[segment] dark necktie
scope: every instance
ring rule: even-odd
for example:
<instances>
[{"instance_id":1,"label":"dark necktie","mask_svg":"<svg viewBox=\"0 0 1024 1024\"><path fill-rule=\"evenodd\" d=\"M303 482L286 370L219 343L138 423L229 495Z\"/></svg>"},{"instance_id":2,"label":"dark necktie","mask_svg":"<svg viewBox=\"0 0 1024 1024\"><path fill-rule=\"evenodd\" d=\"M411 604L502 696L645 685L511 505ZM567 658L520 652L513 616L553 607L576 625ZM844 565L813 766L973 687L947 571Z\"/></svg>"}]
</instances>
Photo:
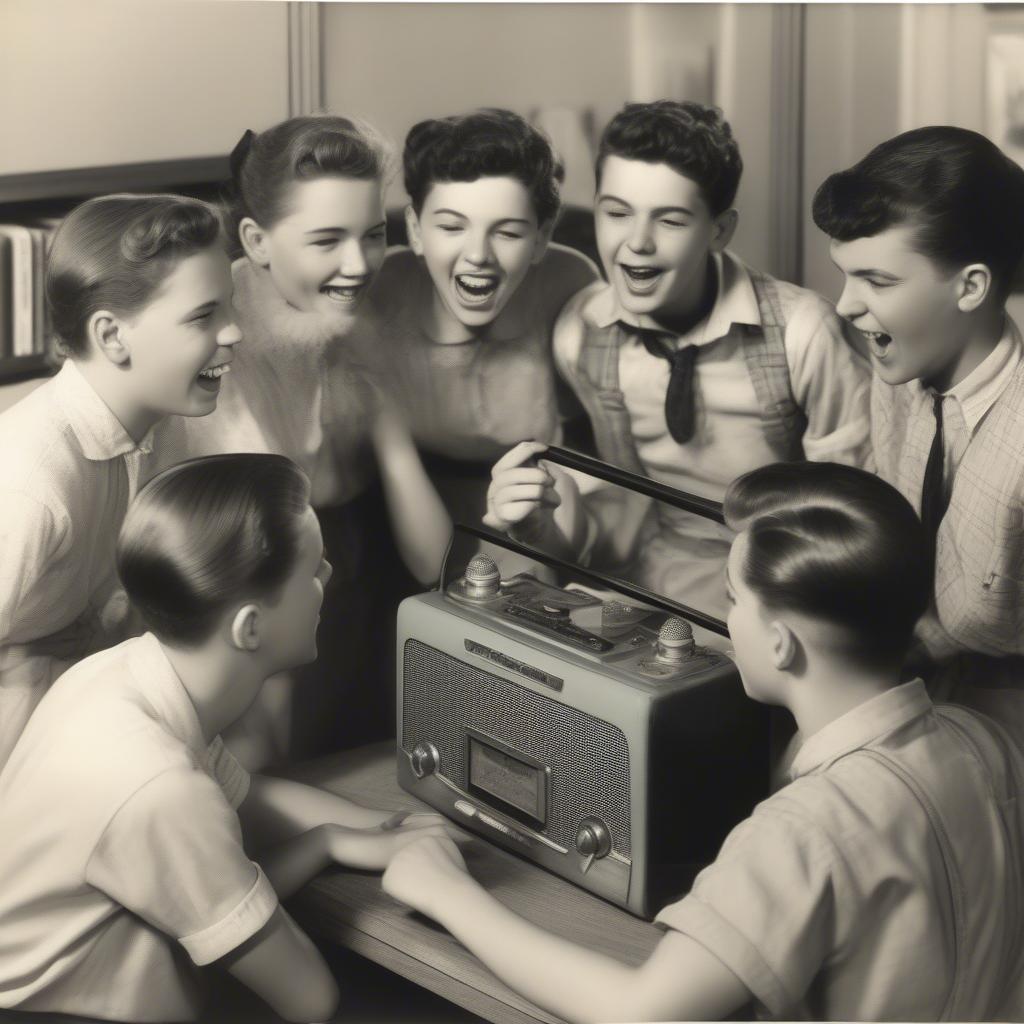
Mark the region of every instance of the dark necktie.
<instances>
[{"instance_id":1,"label":"dark necktie","mask_svg":"<svg viewBox=\"0 0 1024 1024\"><path fill-rule=\"evenodd\" d=\"M938 528L947 506L947 500L943 484L944 468L943 418L942 411L943 395L935 395L933 409L936 422L936 427L925 470L921 499L921 518L926 534L930 551L934 560Z\"/></svg>"},{"instance_id":2,"label":"dark necktie","mask_svg":"<svg viewBox=\"0 0 1024 1024\"><path fill-rule=\"evenodd\" d=\"M666 340L674 337L668 333L621 323L622 328L630 335L638 338L650 354L668 360L671 366L670 378L666 394L665 415L670 435L679 444L684 444L692 439L695 429L694 370L699 346L689 345L676 349L666 345Z\"/></svg>"}]
</instances>

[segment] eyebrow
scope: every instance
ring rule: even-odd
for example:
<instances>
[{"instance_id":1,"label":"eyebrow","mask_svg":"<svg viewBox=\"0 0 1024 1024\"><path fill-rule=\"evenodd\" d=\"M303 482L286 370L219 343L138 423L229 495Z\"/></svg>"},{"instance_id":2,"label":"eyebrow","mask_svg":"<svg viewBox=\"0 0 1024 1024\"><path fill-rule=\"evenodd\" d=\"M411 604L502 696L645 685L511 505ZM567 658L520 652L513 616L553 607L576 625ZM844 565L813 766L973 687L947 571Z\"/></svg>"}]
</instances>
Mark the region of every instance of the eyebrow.
<instances>
[{"instance_id":1,"label":"eyebrow","mask_svg":"<svg viewBox=\"0 0 1024 1024\"><path fill-rule=\"evenodd\" d=\"M860 268L848 271L844 270L836 260L830 255L830 260L836 268L849 277L864 278L871 276L876 276L885 277L894 280L899 280L899 276L877 268Z\"/></svg>"},{"instance_id":2,"label":"eyebrow","mask_svg":"<svg viewBox=\"0 0 1024 1024\"><path fill-rule=\"evenodd\" d=\"M441 208L432 212L431 216L448 215L458 217L459 219L466 220L470 219L467 215L455 210L448 208ZM503 217L493 223L496 224L506 224L515 223L530 226L532 222L527 218L511 217Z\"/></svg>"},{"instance_id":3,"label":"eyebrow","mask_svg":"<svg viewBox=\"0 0 1024 1024\"><path fill-rule=\"evenodd\" d=\"M312 229L305 232L305 235L311 235L331 233L345 233L351 230L347 227L341 226L332 226ZM375 230L382 227L386 227L386 220L382 220L371 226L367 231Z\"/></svg>"},{"instance_id":4,"label":"eyebrow","mask_svg":"<svg viewBox=\"0 0 1024 1024\"><path fill-rule=\"evenodd\" d=\"M213 299L194 308L185 314L181 321L183 323L188 321L208 311L211 311L219 305L219 300Z\"/></svg>"}]
</instances>

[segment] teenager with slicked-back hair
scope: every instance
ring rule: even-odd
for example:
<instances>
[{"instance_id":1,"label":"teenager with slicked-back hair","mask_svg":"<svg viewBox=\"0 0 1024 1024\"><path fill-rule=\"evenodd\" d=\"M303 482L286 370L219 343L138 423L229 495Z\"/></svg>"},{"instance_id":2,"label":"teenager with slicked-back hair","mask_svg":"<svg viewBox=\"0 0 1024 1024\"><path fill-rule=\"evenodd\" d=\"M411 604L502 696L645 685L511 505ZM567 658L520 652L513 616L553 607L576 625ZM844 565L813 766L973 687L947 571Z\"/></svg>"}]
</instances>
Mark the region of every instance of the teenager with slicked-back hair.
<instances>
[{"instance_id":1,"label":"teenager with slicked-back hair","mask_svg":"<svg viewBox=\"0 0 1024 1024\"><path fill-rule=\"evenodd\" d=\"M312 498L338 567L323 613L332 626L322 662L303 671L301 681L277 680L233 741L251 764L315 754L393 733L393 682L379 651L391 649L389 628L399 597L417 584L434 582L450 531L449 519L424 472L403 421L382 398L375 355L351 332L386 253L384 195L390 164L389 148L371 126L336 115L295 117L259 133L246 132L232 153L232 222L242 254L233 264L234 306L247 343L226 382L219 410L201 422L180 424L158 454L158 467L189 457L243 451L280 453L294 460L312 479Z\"/></svg>"},{"instance_id":2,"label":"teenager with slicked-back hair","mask_svg":"<svg viewBox=\"0 0 1024 1024\"><path fill-rule=\"evenodd\" d=\"M117 546L117 566L126 591L149 632L85 659L64 675L42 699L0 780L0 1007L131 1022L187 1021L200 1016L204 978L198 968L227 970L287 1021L326 1021L338 1006L338 985L314 945L279 904L330 864L380 871L403 845L429 837L463 838L438 815L375 810L301 783L246 774L219 737L254 702L268 676L316 658L318 615L331 572L305 474L283 455L249 453L189 460L161 473L142 489L128 510Z\"/></svg>"},{"instance_id":3,"label":"teenager with slicked-back hair","mask_svg":"<svg viewBox=\"0 0 1024 1024\"><path fill-rule=\"evenodd\" d=\"M931 606L919 626L914 662L937 696L973 706L1000 718L1024 744L1024 449L1024 351L1020 330L1005 305L1024 258L1024 170L981 133L941 124L912 130L880 143L853 166L828 176L812 202L815 223L831 238L831 257L846 278L836 309L866 336L872 361L871 426L872 458L880 475L900 490L924 521L935 577Z\"/></svg>"},{"instance_id":4,"label":"teenager with slicked-back hair","mask_svg":"<svg viewBox=\"0 0 1024 1024\"><path fill-rule=\"evenodd\" d=\"M403 155L404 185L411 201L405 213L410 247L390 251L369 297L367 315L358 327L388 361L387 382L404 412L429 468L456 519L480 523L490 462L507 445L526 436L552 441L561 437L561 413L551 352L552 329L558 313L569 296L598 275L582 254L550 242L560 204L563 169L547 138L518 114L502 109L482 109L419 122L407 134Z\"/></svg>"},{"instance_id":5,"label":"teenager with slicked-back hair","mask_svg":"<svg viewBox=\"0 0 1024 1024\"><path fill-rule=\"evenodd\" d=\"M217 213L205 203L172 195L110 195L86 201L67 215L56 234L48 259L46 298L66 360L57 375L0 415L0 630L0 768L4 764L31 712L53 680L73 662L123 636L127 609L114 573L114 545L128 502L137 487L144 457L165 416L197 417L209 414L218 402L222 377L240 338L231 303L231 280Z\"/></svg>"},{"instance_id":6,"label":"teenager with slicked-back hair","mask_svg":"<svg viewBox=\"0 0 1024 1024\"><path fill-rule=\"evenodd\" d=\"M441 924L513 990L558 1018L577 1021L762 1019L805 1020L1012 1020L1019 1016L1024 985L1024 893L1020 885L1024 848L1024 752L998 724L964 708L933 704L921 680L902 681L901 673L916 621L929 602L930 572L925 533L915 511L896 489L869 472L838 464L805 462L761 467L738 479L725 496L725 513L737 531L726 568L729 631L743 687L751 698L791 712L804 741L790 767L790 780L735 827L684 898L661 909L656 919L665 933L644 963L625 963L544 930L520 917L473 880L457 847L445 837L425 839L397 853L384 874L383 890Z\"/></svg>"}]
</instances>

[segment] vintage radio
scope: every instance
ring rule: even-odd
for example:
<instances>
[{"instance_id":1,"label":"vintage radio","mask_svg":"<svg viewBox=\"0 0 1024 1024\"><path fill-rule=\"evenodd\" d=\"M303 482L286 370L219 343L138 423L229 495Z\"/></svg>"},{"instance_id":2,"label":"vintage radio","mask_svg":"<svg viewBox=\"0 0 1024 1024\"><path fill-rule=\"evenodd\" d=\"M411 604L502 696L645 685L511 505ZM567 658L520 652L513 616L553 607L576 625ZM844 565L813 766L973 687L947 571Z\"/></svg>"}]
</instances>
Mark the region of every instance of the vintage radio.
<instances>
[{"instance_id":1,"label":"vintage radio","mask_svg":"<svg viewBox=\"0 0 1024 1024\"><path fill-rule=\"evenodd\" d=\"M686 891L700 867L713 860L726 833L768 792L767 710L747 697L730 657L699 638L727 636L724 623L624 582L568 564L485 532L459 526L456 532L476 553L463 566L448 567L439 590L405 599L398 615L398 779L404 788L465 827L642 917L652 917L662 905ZM720 507L568 451L552 448L542 457L697 514L721 520ZM498 567L508 552L521 562L502 579Z\"/></svg>"}]
</instances>

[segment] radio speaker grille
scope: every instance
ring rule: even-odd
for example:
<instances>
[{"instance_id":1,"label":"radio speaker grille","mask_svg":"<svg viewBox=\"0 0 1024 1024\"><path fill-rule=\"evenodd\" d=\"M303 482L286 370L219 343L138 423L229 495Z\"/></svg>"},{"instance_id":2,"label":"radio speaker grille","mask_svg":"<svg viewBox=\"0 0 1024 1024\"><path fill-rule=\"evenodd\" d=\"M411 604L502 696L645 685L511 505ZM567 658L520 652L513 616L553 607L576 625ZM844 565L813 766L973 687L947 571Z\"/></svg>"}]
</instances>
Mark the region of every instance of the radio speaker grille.
<instances>
[{"instance_id":1,"label":"radio speaker grille","mask_svg":"<svg viewBox=\"0 0 1024 1024\"><path fill-rule=\"evenodd\" d=\"M616 726L533 692L413 639L405 643L402 720L402 746L408 753L420 740L434 743L441 757L442 775L465 792L468 787L467 752L464 727L469 726L504 743L547 765L552 773L546 836L572 850L580 821L587 815L598 815L610 828L613 850L626 857L630 857L630 778L628 752L624 734Z\"/></svg>"}]
</instances>

